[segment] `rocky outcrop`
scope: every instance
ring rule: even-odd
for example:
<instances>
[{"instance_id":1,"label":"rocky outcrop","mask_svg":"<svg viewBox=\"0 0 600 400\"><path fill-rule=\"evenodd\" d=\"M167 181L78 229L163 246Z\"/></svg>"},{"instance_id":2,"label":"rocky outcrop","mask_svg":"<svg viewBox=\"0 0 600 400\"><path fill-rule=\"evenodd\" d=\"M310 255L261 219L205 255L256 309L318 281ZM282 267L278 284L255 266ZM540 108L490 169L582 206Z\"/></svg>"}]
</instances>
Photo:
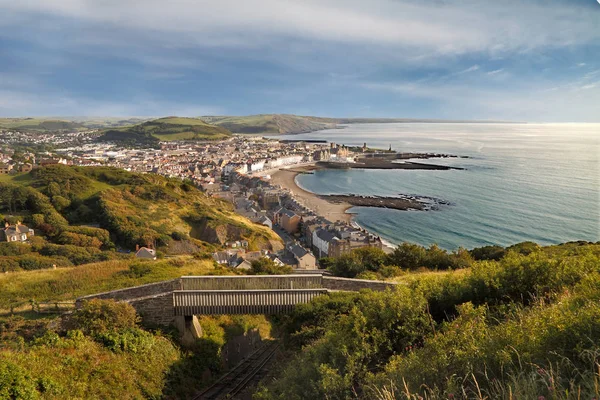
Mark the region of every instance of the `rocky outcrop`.
<instances>
[{"instance_id":1,"label":"rocky outcrop","mask_svg":"<svg viewBox=\"0 0 600 400\"><path fill-rule=\"evenodd\" d=\"M190 236L196 239L210 243L223 245L228 241L245 239L243 238L249 234L247 229L235 225L224 223L219 223L208 218L205 218L193 224Z\"/></svg>"}]
</instances>

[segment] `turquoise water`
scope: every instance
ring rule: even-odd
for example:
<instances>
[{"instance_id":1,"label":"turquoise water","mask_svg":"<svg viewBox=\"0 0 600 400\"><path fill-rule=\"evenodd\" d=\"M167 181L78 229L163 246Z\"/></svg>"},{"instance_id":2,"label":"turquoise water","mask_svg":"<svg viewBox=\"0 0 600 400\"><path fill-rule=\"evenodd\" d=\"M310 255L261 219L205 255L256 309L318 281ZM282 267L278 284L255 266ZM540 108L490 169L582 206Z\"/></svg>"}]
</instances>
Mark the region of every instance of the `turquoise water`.
<instances>
[{"instance_id":1,"label":"turquoise water","mask_svg":"<svg viewBox=\"0 0 600 400\"><path fill-rule=\"evenodd\" d=\"M393 243L407 241L425 245L436 243L447 250L462 246L468 248L491 244L508 245L527 240L548 244L577 240L600 241L600 124L363 124L349 126L343 129L329 130L300 135L294 138L322 139L350 145L361 145L365 140L370 147L392 148L399 151L449 153L471 157L466 159L435 159L428 162L463 167L467 170L433 171L386 170L324 170L296 177L298 184L310 191L320 194L342 194L347 193L392 196L402 193L437 197L451 202L452 206L444 206L438 211L421 212L355 207L357 223Z\"/></svg>"}]
</instances>

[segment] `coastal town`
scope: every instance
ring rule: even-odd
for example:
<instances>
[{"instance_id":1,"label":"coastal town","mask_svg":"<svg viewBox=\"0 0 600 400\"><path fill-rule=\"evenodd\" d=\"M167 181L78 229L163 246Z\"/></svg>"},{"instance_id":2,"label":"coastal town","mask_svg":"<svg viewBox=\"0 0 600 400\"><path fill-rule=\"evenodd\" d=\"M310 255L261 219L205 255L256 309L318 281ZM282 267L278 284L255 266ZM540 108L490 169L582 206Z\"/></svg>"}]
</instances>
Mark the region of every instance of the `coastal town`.
<instances>
[{"instance_id":1,"label":"coastal town","mask_svg":"<svg viewBox=\"0 0 600 400\"><path fill-rule=\"evenodd\" d=\"M35 167L53 164L80 166L109 166L140 173L153 173L190 182L212 197L221 198L232 203L237 213L276 232L285 244L283 250L272 253L264 251L246 251L247 243L240 241L226 243L226 249L213 253L215 262L234 268L249 268L252 261L266 256L279 265L288 265L301 270L319 269L318 260L325 257L339 257L361 247L387 249L381 238L368 232L352 221L352 215L346 211L354 205L361 205L420 210L425 208L432 199L400 198L374 198L358 196L320 196L307 191L297 185L295 177L301 173L311 173L320 166L331 168L364 165L375 160L377 153L367 147L367 143L354 147L320 141L305 141L270 139L258 136L238 135L219 141L180 141L160 142L160 148L132 148L110 143L100 143L80 132L40 138L40 143L51 143L56 147L50 151L12 150L10 138L17 138L22 142L32 140L27 135L16 132L2 132L0 142L3 146L0 155L0 174L15 174L28 172ZM407 158L427 158L444 155L410 154L403 157L390 149L379 152L378 163L387 162L382 157ZM430 164L388 163L409 168L418 167L431 168Z\"/></svg>"}]
</instances>

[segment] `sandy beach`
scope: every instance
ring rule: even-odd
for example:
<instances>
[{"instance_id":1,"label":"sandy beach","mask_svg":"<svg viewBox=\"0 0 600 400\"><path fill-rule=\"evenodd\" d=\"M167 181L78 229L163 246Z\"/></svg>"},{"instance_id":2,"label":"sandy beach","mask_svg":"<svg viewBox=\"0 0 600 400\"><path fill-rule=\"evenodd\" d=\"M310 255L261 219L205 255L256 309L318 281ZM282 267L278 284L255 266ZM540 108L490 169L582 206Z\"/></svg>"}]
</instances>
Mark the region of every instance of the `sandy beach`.
<instances>
[{"instance_id":1,"label":"sandy beach","mask_svg":"<svg viewBox=\"0 0 600 400\"><path fill-rule=\"evenodd\" d=\"M315 167L307 166L290 170L282 169L277 171L271 175L271 184L278 185L291 191L298 202L302 204L316 213L328 219L333 222L340 220L350 223L352 219L352 215L345 212L353 206L345 202L330 202L319 197L315 194L307 191L299 187L295 181L295 177L303 170L307 171Z\"/></svg>"}]
</instances>

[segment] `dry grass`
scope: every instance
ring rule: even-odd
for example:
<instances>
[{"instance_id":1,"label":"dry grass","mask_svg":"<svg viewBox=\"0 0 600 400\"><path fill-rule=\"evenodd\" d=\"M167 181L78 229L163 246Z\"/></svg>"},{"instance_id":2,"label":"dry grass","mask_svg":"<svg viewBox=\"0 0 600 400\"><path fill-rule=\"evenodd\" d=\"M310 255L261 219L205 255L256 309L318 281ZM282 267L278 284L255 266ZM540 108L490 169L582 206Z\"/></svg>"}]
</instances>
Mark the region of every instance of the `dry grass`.
<instances>
[{"instance_id":1,"label":"dry grass","mask_svg":"<svg viewBox=\"0 0 600 400\"><path fill-rule=\"evenodd\" d=\"M13 304L27 302L33 299L39 302L63 300L72 300L80 296L176 278L183 275L201 275L209 273L214 267L210 260L197 260L182 257L172 260L149 262L150 271L142 276L128 273L129 267L134 261L124 260L100 262L73 267L50 270L22 271L0 275L0 310L7 310Z\"/></svg>"}]
</instances>

